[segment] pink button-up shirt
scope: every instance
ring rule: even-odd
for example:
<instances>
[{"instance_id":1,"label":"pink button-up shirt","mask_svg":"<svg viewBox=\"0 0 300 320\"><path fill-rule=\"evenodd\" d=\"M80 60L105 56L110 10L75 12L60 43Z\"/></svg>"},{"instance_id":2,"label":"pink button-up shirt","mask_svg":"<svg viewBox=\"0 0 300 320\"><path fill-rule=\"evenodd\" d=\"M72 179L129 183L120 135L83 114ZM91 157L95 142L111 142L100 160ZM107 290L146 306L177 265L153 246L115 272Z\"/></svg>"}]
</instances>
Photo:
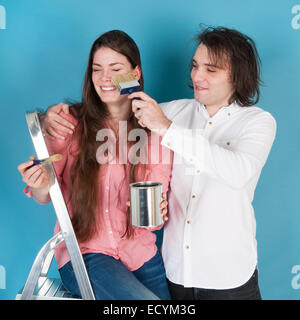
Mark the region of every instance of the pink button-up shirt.
<instances>
[{"instance_id":1,"label":"pink button-up shirt","mask_svg":"<svg viewBox=\"0 0 300 320\"><path fill-rule=\"evenodd\" d=\"M99 189L98 193L99 201L96 214L100 225L100 230L89 240L85 242L79 242L79 246L82 254L89 253L101 253L106 254L118 259L131 271L138 269L147 261L151 259L157 252L156 241L156 235L149 229L134 227L134 236L131 240L123 236L126 229L126 215L127 207L126 203L130 198L129 187L125 177L125 172L124 165L115 160L116 164L103 164L100 166L99 179ZM141 166L137 165L135 172L135 181L153 181L162 183L164 193L168 190L172 165L165 157L162 165L163 148L160 143L161 139L157 135L155 139L151 138L152 133L148 135L148 163L146 166L145 177ZM70 216L72 217L72 209L70 203L70 197L72 188L70 175L72 165L75 159L72 152L75 143L71 143L71 137L69 134L64 141L59 139L51 140L47 140L47 144L50 155L59 153L63 155L63 159L53 164L55 169ZM59 269L70 260L64 241L55 248L55 256ZM75 120L72 116L61 113L62 116L76 124ZM57 221L54 231L56 233L61 230ZM156 163L151 164L151 153L156 159ZM157 158L157 152L161 154ZM164 152L168 153L167 148Z\"/></svg>"}]
</instances>

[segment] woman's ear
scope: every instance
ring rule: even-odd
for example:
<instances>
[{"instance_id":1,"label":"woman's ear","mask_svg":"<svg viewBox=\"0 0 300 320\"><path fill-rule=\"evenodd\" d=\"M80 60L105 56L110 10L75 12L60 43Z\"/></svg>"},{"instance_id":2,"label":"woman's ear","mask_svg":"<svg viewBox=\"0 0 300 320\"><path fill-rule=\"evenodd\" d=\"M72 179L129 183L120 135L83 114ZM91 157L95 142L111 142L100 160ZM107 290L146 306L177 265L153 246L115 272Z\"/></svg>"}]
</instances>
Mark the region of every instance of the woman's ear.
<instances>
[{"instance_id":1,"label":"woman's ear","mask_svg":"<svg viewBox=\"0 0 300 320\"><path fill-rule=\"evenodd\" d=\"M136 80L140 80L141 76L141 70L140 66L137 65L134 69L133 71L134 77L135 75Z\"/></svg>"}]
</instances>

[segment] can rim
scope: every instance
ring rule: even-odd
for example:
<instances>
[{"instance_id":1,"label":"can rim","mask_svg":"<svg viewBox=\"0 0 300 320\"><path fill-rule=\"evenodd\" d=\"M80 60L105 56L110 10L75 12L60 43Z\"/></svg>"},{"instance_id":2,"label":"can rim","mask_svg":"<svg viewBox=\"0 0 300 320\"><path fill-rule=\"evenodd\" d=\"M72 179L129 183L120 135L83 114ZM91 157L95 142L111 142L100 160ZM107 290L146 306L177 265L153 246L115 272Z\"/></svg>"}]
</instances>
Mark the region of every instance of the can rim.
<instances>
[{"instance_id":1,"label":"can rim","mask_svg":"<svg viewBox=\"0 0 300 320\"><path fill-rule=\"evenodd\" d=\"M143 182L138 182L130 183L130 187L132 188L145 189L150 188L154 188L160 186L162 186L162 183L158 182L150 181L141 181Z\"/></svg>"}]
</instances>

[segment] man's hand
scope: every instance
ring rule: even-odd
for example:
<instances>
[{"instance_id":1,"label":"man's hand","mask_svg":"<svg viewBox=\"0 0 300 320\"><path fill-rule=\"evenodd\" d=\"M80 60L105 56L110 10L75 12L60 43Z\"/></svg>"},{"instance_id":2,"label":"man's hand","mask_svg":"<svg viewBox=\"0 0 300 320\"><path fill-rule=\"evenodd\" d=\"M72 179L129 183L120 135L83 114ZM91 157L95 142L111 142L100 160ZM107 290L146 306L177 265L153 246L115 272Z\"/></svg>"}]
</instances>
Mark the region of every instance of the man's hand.
<instances>
[{"instance_id":1,"label":"man's hand","mask_svg":"<svg viewBox=\"0 0 300 320\"><path fill-rule=\"evenodd\" d=\"M64 132L69 134L73 134L74 126L73 124L62 117L58 114L62 111L66 114L69 114L69 107L68 105L64 103L59 103L61 104L51 106L47 109L45 117L43 121L43 130L44 134L48 137L53 140L57 138L64 140L66 138L60 134L59 135L59 131Z\"/></svg>"},{"instance_id":2,"label":"man's hand","mask_svg":"<svg viewBox=\"0 0 300 320\"><path fill-rule=\"evenodd\" d=\"M143 127L145 127L161 136L165 134L172 122L166 117L156 101L143 92L136 92L129 95L128 98L131 99L135 98L139 98L141 100L136 100L136 99L132 101L132 109L139 123Z\"/></svg>"}]
</instances>

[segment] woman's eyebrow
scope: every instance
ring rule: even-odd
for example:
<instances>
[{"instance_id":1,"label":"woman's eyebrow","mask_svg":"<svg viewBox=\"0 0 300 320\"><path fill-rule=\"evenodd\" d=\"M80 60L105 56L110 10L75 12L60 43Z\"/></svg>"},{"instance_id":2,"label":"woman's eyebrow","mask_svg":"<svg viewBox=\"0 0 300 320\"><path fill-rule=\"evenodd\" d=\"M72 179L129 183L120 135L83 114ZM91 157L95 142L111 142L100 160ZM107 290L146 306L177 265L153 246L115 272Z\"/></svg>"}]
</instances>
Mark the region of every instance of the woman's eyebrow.
<instances>
[{"instance_id":1,"label":"woman's eyebrow","mask_svg":"<svg viewBox=\"0 0 300 320\"><path fill-rule=\"evenodd\" d=\"M124 63L118 62L114 63L109 64L109 66L113 66L119 64L124 65ZM97 63L93 63L93 65L97 66L102 67L102 65Z\"/></svg>"}]
</instances>

